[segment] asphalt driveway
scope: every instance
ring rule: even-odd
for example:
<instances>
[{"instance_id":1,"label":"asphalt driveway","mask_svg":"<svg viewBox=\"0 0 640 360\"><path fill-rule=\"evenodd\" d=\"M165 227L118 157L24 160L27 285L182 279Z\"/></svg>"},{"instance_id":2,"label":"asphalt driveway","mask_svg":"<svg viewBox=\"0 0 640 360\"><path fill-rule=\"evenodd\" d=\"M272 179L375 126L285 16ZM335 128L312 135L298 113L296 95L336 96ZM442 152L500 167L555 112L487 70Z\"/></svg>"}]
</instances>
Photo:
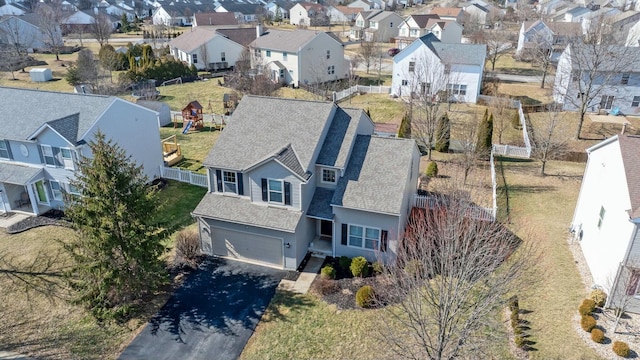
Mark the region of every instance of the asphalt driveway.
<instances>
[{"instance_id":1,"label":"asphalt driveway","mask_svg":"<svg viewBox=\"0 0 640 360\"><path fill-rule=\"evenodd\" d=\"M237 359L270 301L280 280L286 275L285 271L221 259L211 259L188 277L182 286L153 318L120 356L119 360L146 359L160 360L165 359L218 359Z\"/></svg>"}]
</instances>

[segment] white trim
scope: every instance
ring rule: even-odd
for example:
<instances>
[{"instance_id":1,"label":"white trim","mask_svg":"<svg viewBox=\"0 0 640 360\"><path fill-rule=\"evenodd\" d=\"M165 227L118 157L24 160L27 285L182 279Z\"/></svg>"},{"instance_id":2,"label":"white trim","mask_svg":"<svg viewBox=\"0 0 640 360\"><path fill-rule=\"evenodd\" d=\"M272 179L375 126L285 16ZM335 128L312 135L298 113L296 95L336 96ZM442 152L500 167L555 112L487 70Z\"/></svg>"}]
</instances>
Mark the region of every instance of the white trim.
<instances>
[{"instance_id":1,"label":"white trim","mask_svg":"<svg viewBox=\"0 0 640 360\"><path fill-rule=\"evenodd\" d=\"M49 125L50 124L45 123L37 129L34 133L27 137L27 139L32 140L33 138L38 136L46 128L50 129L52 131L60 137L60 138L73 147L75 145L72 143L53 128Z\"/></svg>"},{"instance_id":2,"label":"white trim","mask_svg":"<svg viewBox=\"0 0 640 360\"><path fill-rule=\"evenodd\" d=\"M337 184L338 178L338 173L337 169L322 167L321 170L321 179L320 179L322 184L330 184L334 185ZM334 181L325 181L324 178L324 171L332 171L334 176Z\"/></svg>"},{"instance_id":3,"label":"white trim","mask_svg":"<svg viewBox=\"0 0 640 360\"><path fill-rule=\"evenodd\" d=\"M380 249L382 234L382 228L373 227L352 223L347 223L347 247L363 250L375 251L379 251ZM366 229L378 230L378 248L374 249L368 248L365 246L367 238L366 235ZM352 226L358 227L362 228L362 245L361 247L350 245L350 239L351 235L350 231ZM373 238L368 238L371 239Z\"/></svg>"},{"instance_id":4,"label":"white trim","mask_svg":"<svg viewBox=\"0 0 640 360\"><path fill-rule=\"evenodd\" d=\"M53 200L58 201L62 201L63 199L63 195L62 191L63 189L62 184L60 181L56 180L49 180L49 186L53 196ZM58 185L58 189L57 191L59 192L60 196L59 198L56 198L56 190L52 187L53 183L59 184Z\"/></svg>"},{"instance_id":5,"label":"white trim","mask_svg":"<svg viewBox=\"0 0 640 360\"><path fill-rule=\"evenodd\" d=\"M56 162L55 155L53 151L53 147L50 145L43 144L39 144L40 148L42 152L43 160L43 164L47 167L57 167ZM53 160L53 164L48 164L47 161L47 156L45 153L45 149L46 149L48 148L51 153L51 159Z\"/></svg>"},{"instance_id":6,"label":"white trim","mask_svg":"<svg viewBox=\"0 0 640 360\"><path fill-rule=\"evenodd\" d=\"M239 191L238 186L238 172L236 171L226 170L222 170L221 174L222 178L221 180L222 184L222 193L239 195L238 194ZM225 173L233 173L234 177L234 181L233 183L235 186L235 191L226 191L225 183L226 184L227 183L231 184L231 182L225 180Z\"/></svg>"},{"instance_id":7,"label":"white trim","mask_svg":"<svg viewBox=\"0 0 640 360\"><path fill-rule=\"evenodd\" d=\"M285 183L283 179L266 178L267 182L267 202L271 204L285 205ZM270 183L271 181L278 182L281 184L281 190L280 190L282 201L280 202L271 200L271 195L272 189L271 191ZM279 192L277 190L273 190L274 194L275 193Z\"/></svg>"},{"instance_id":8,"label":"white trim","mask_svg":"<svg viewBox=\"0 0 640 360\"><path fill-rule=\"evenodd\" d=\"M391 213L373 210L365 209L358 208L345 206L343 205L331 204L332 207L342 208L352 210L360 211L364 212L368 212L398 217L401 216L401 213Z\"/></svg>"},{"instance_id":9,"label":"white trim","mask_svg":"<svg viewBox=\"0 0 640 360\"><path fill-rule=\"evenodd\" d=\"M31 183L31 185L34 191L34 193L36 200L36 205L41 204L49 206L50 205L50 201L49 196L46 190L46 186L45 183L46 179L42 178ZM38 191L37 192L38 189L36 184L38 183L41 182L42 184L42 188L44 195L45 199L43 202L40 198Z\"/></svg>"},{"instance_id":10,"label":"white trim","mask_svg":"<svg viewBox=\"0 0 640 360\"><path fill-rule=\"evenodd\" d=\"M60 155L62 159L62 164L64 168L64 169L75 170L75 163L73 153L74 155L75 150L71 148L64 147L60 147L59 149L60 151ZM70 157L68 158L64 156L63 151L64 150L68 150L69 152ZM70 166L67 165L70 163Z\"/></svg>"}]
</instances>

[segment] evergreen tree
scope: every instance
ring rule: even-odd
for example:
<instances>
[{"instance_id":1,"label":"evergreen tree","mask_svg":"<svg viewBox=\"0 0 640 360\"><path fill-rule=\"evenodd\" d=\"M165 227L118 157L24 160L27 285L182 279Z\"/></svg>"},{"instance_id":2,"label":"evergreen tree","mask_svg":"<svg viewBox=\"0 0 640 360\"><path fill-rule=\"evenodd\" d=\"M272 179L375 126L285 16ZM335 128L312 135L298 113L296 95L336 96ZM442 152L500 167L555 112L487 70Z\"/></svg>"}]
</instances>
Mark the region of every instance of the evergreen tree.
<instances>
[{"instance_id":1,"label":"evergreen tree","mask_svg":"<svg viewBox=\"0 0 640 360\"><path fill-rule=\"evenodd\" d=\"M368 107L365 112L368 117L371 118L370 110Z\"/></svg>"},{"instance_id":2,"label":"evergreen tree","mask_svg":"<svg viewBox=\"0 0 640 360\"><path fill-rule=\"evenodd\" d=\"M488 110L485 110L482 122L479 125L477 141L475 150L478 155L483 156L487 156L490 154L492 145L493 119L493 114L490 116L488 116Z\"/></svg>"},{"instance_id":3,"label":"evergreen tree","mask_svg":"<svg viewBox=\"0 0 640 360\"><path fill-rule=\"evenodd\" d=\"M131 25L126 14L124 12L121 17L121 29L123 33L127 33L127 32L131 31Z\"/></svg>"},{"instance_id":4,"label":"evergreen tree","mask_svg":"<svg viewBox=\"0 0 640 360\"><path fill-rule=\"evenodd\" d=\"M438 120L436 131L436 139L435 150L439 152L443 152L445 153L449 151L450 143L450 126L451 128L450 120L447 113L444 113Z\"/></svg>"},{"instance_id":5,"label":"evergreen tree","mask_svg":"<svg viewBox=\"0 0 640 360\"><path fill-rule=\"evenodd\" d=\"M99 131L89 146L93 156L80 158L75 178L71 183L82 196L65 195L68 203L65 213L80 236L64 245L74 261L69 276L70 285L76 292L76 302L83 305L98 319L124 319L136 310L136 305L144 295L153 291L166 281L167 277L163 261L159 258L165 250L162 241L166 236L166 231L157 224L151 215L157 212L159 203L155 189L149 187L141 167L134 164L122 148L106 139Z\"/></svg>"},{"instance_id":6,"label":"evergreen tree","mask_svg":"<svg viewBox=\"0 0 640 360\"><path fill-rule=\"evenodd\" d=\"M398 137L401 138L411 138L411 131L408 112L407 114L406 112L402 119L398 132Z\"/></svg>"}]
</instances>

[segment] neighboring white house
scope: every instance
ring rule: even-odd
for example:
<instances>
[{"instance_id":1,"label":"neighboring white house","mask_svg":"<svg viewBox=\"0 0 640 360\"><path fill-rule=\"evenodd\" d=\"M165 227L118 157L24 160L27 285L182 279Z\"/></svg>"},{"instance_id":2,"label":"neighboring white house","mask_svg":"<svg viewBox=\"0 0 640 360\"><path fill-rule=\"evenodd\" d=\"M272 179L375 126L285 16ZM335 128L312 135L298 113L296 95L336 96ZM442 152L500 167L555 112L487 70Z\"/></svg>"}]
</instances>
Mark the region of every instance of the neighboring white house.
<instances>
[{"instance_id":1,"label":"neighboring white house","mask_svg":"<svg viewBox=\"0 0 640 360\"><path fill-rule=\"evenodd\" d=\"M364 30L370 27L370 19L374 17L382 11L380 10L370 10L368 11L362 11L355 16L354 26L351 27L349 37L350 40L359 40L364 39Z\"/></svg>"},{"instance_id":2,"label":"neighboring white house","mask_svg":"<svg viewBox=\"0 0 640 360\"><path fill-rule=\"evenodd\" d=\"M639 286L640 270L640 171L638 160L640 153L640 138L636 136L619 135L608 139L587 149L588 159L571 225L575 241L579 241L583 253L593 279L593 285L602 287L608 295L606 307L617 307L623 303L627 303L625 311L640 312L640 290Z\"/></svg>"},{"instance_id":3,"label":"neighboring white house","mask_svg":"<svg viewBox=\"0 0 640 360\"><path fill-rule=\"evenodd\" d=\"M395 39L397 48L402 49L411 44L414 40L423 36L429 33L433 33L440 41L450 43L461 43L463 26L452 20L441 20L438 15L432 14L422 14L420 15L411 15L405 18L399 27L399 36Z\"/></svg>"},{"instance_id":4,"label":"neighboring white house","mask_svg":"<svg viewBox=\"0 0 640 360\"><path fill-rule=\"evenodd\" d=\"M575 100L582 89L592 82L590 96L585 110L592 112L602 111L632 115L640 114L640 68L638 64L640 60L640 47L627 47L612 45L594 45L573 51L572 45L568 45L559 58L553 91L554 101L563 104L563 110L575 111L579 109L580 102ZM597 66L592 65L597 62ZM589 73L594 73L591 77Z\"/></svg>"},{"instance_id":5,"label":"neighboring white house","mask_svg":"<svg viewBox=\"0 0 640 360\"><path fill-rule=\"evenodd\" d=\"M480 92L486 56L486 44L476 44L444 43L439 41L434 34L428 34L416 40L404 49L393 58L392 95L404 97L419 94L434 96L440 96L444 92L450 101L475 103Z\"/></svg>"},{"instance_id":6,"label":"neighboring white house","mask_svg":"<svg viewBox=\"0 0 640 360\"><path fill-rule=\"evenodd\" d=\"M4 5L0 6L0 16L13 15L24 15L27 11L13 4L9 3Z\"/></svg>"},{"instance_id":7,"label":"neighboring white house","mask_svg":"<svg viewBox=\"0 0 640 360\"><path fill-rule=\"evenodd\" d=\"M429 14L433 14L438 15L440 19L447 20L452 20L457 22L461 24L464 22L464 9L456 7L450 8L452 7L435 7L429 10Z\"/></svg>"},{"instance_id":8,"label":"neighboring white house","mask_svg":"<svg viewBox=\"0 0 640 360\"><path fill-rule=\"evenodd\" d=\"M194 65L201 70L217 70L232 68L240 58L247 45L256 38L256 29L252 28L218 29L214 27L209 27L197 26L191 31L185 32L169 42L168 46L172 55L178 60L184 61L190 65Z\"/></svg>"},{"instance_id":9,"label":"neighboring white house","mask_svg":"<svg viewBox=\"0 0 640 360\"><path fill-rule=\"evenodd\" d=\"M332 33L308 30L299 30L287 31L269 29L249 45L252 55L252 67L268 74L272 81L292 85L322 83L346 78L348 69L345 64L344 51L344 44Z\"/></svg>"},{"instance_id":10,"label":"neighboring white house","mask_svg":"<svg viewBox=\"0 0 640 360\"><path fill-rule=\"evenodd\" d=\"M327 8L327 14L329 18L330 23L335 24L351 24L359 13L365 9L361 8L355 8L346 6L336 5L332 5Z\"/></svg>"},{"instance_id":11,"label":"neighboring white house","mask_svg":"<svg viewBox=\"0 0 640 360\"><path fill-rule=\"evenodd\" d=\"M640 46L640 21L639 21L629 29L628 35L625 44L625 46L632 46L636 47Z\"/></svg>"},{"instance_id":12,"label":"neighboring white house","mask_svg":"<svg viewBox=\"0 0 640 360\"><path fill-rule=\"evenodd\" d=\"M203 163L208 172L209 189L192 214L197 220L203 253L235 260L254 262L273 267L295 270L309 252L332 256L363 256L374 262L378 256L384 260L393 260L410 213L419 173L419 152L414 140L373 136L374 124L362 109L343 108L332 102L307 101L291 99L245 96Z\"/></svg>"},{"instance_id":13,"label":"neighboring white house","mask_svg":"<svg viewBox=\"0 0 640 360\"><path fill-rule=\"evenodd\" d=\"M0 117L0 211L22 212L35 215L64 206L63 193L77 194L78 190L70 185L79 157L91 155L87 143L93 140L97 131L101 132L125 151L136 164L143 166L143 173L151 180L160 176L163 159L158 121L158 113L116 97L8 88L0 87L0 108L6 114ZM15 122L15 117L7 114L20 114L20 122Z\"/></svg>"},{"instance_id":14,"label":"neighboring white house","mask_svg":"<svg viewBox=\"0 0 640 360\"><path fill-rule=\"evenodd\" d=\"M223 2L220 6L216 7L215 12L229 12L234 14L239 23L252 23L258 21L258 15L264 13L264 9L259 4L243 3Z\"/></svg>"},{"instance_id":15,"label":"neighboring white house","mask_svg":"<svg viewBox=\"0 0 640 360\"><path fill-rule=\"evenodd\" d=\"M376 8L376 4L366 0L355 0L347 5L348 7L355 8L360 8L364 10L362 11L369 11Z\"/></svg>"},{"instance_id":16,"label":"neighboring white house","mask_svg":"<svg viewBox=\"0 0 640 360\"><path fill-rule=\"evenodd\" d=\"M542 20L535 20L537 21L523 22L520 29L515 56L525 59L531 59L533 50L543 47L549 52L549 56L553 61L557 61L567 45L571 40L582 37L581 25L579 23L567 22L546 22Z\"/></svg>"},{"instance_id":17,"label":"neighboring white house","mask_svg":"<svg viewBox=\"0 0 640 360\"><path fill-rule=\"evenodd\" d=\"M198 2L172 2L170 3L163 3L154 9L152 16L153 25L180 26L188 26L192 24L193 16L197 13L208 13L216 10L213 4L202 4Z\"/></svg>"},{"instance_id":18,"label":"neighboring white house","mask_svg":"<svg viewBox=\"0 0 640 360\"><path fill-rule=\"evenodd\" d=\"M388 42L398 36L399 26L404 20L399 14L391 11L382 11L373 16L368 19L369 23L369 27L364 30L364 37L365 41Z\"/></svg>"},{"instance_id":19,"label":"neighboring white house","mask_svg":"<svg viewBox=\"0 0 640 360\"><path fill-rule=\"evenodd\" d=\"M289 11L290 24L295 25L307 25L305 26L313 25L326 25L329 20L327 16L325 7L317 3L300 2L294 5Z\"/></svg>"},{"instance_id":20,"label":"neighboring white house","mask_svg":"<svg viewBox=\"0 0 640 360\"><path fill-rule=\"evenodd\" d=\"M583 34L586 35L592 32L597 32L595 26L599 26L607 21L605 20L608 19L615 15L622 13L619 9L615 8L606 8L604 7L583 16L581 23Z\"/></svg>"},{"instance_id":21,"label":"neighboring white house","mask_svg":"<svg viewBox=\"0 0 640 360\"><path fill-rule=\"evenodd\" d=\"M192 25L193 27L202 26L228 26L239 25L238 21L233 13L227 13L223 12L219 13L215 12L211 12L209 13L195 13Z\"/></svg>"},{"instance_id":22,"label":"neighboring white house","mask_svg":"<svg viewBox=\"0 0 640 360\"><path fill-rule=\"evenodd\" d=\"M583 19L583 18L593 11L585 7L579 6L577 6L567 11L564 15L564 21L567 22L573 22L580 23Z\"/></svg>"},{"instance_id":23,"label":"neighboring white house","mask_svg":"<svg viewBox=\"0 0 640 360\"><path fill-rule=\"evenodd\" d=\"M283 20L289 19L290 15L290 10L295 4L289 1L275 0L277 1L271 1L264 6L268 16L274 21L278 18L278 13L280 19Z\"/></svg>"},{"instance_id":24,"label":"neighboring white house","mask_svg":"<svg viewBox=\"0 0 640 360\"><path fill-rule=\"evenodd\" d=\"M19 16L10 16L0 19L0 44L20 44L22 48L30 52L37 50L48 50L50 41L49 37L44 35L40 25L40 18L35 14L32 13ZM57 29L57 35L52 45L58 46L63 44L62 35L60 29Z\"/></svg>"},{"instance_id":25,"label":"neighboring white house","mask_svg":"<svg viewBox=\"0 0 640 360\"><path fill-rule=\"evenodd\" d=\"M495 8L490 5L482 5L478 3L474 3L464 8L465 22L469 21L469 23L484 26L492 26L494 21L499 17L500 13L499 9Z\"/></svg>"}]
</instances>

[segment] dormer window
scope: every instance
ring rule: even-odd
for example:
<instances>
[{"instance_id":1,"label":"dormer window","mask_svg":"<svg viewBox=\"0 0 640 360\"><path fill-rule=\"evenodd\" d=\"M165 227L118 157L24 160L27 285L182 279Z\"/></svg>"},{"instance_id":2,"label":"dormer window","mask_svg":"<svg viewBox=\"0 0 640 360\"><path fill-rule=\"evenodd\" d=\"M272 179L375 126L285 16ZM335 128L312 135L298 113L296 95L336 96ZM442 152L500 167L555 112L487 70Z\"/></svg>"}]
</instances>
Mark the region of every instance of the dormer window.
<instances>
[{"instance_id":1,"label":"dormer window","mask_svg":"<svg viewBox=\"0 0 640 360\"><path fill-rule=\"evenodd\" d=\"M237 193L237 179L236 174L235 172L227 171L223 171L223 192Z\"/></svg>"},{"instance_id":2,"label":"dormer window","mask_svg":"<svg viewBox=\"0 0 640 360\"><path fill-rule=\"evenodd\" d=\"M325 183L335 184L336 182L336 170L330 169L323 169L322 172L322 182Z\"/></svg>"},{"instance_id":3,"label":"dormer window","mask_svg":"<svg viewBox=\"0 0 640 360\"><path fill-rule=\"evenodd\" d=\"M284 186L282 180L278 180L268 179L268 202L283 204L284 202Z\"/></svg>"}]
</instances>

